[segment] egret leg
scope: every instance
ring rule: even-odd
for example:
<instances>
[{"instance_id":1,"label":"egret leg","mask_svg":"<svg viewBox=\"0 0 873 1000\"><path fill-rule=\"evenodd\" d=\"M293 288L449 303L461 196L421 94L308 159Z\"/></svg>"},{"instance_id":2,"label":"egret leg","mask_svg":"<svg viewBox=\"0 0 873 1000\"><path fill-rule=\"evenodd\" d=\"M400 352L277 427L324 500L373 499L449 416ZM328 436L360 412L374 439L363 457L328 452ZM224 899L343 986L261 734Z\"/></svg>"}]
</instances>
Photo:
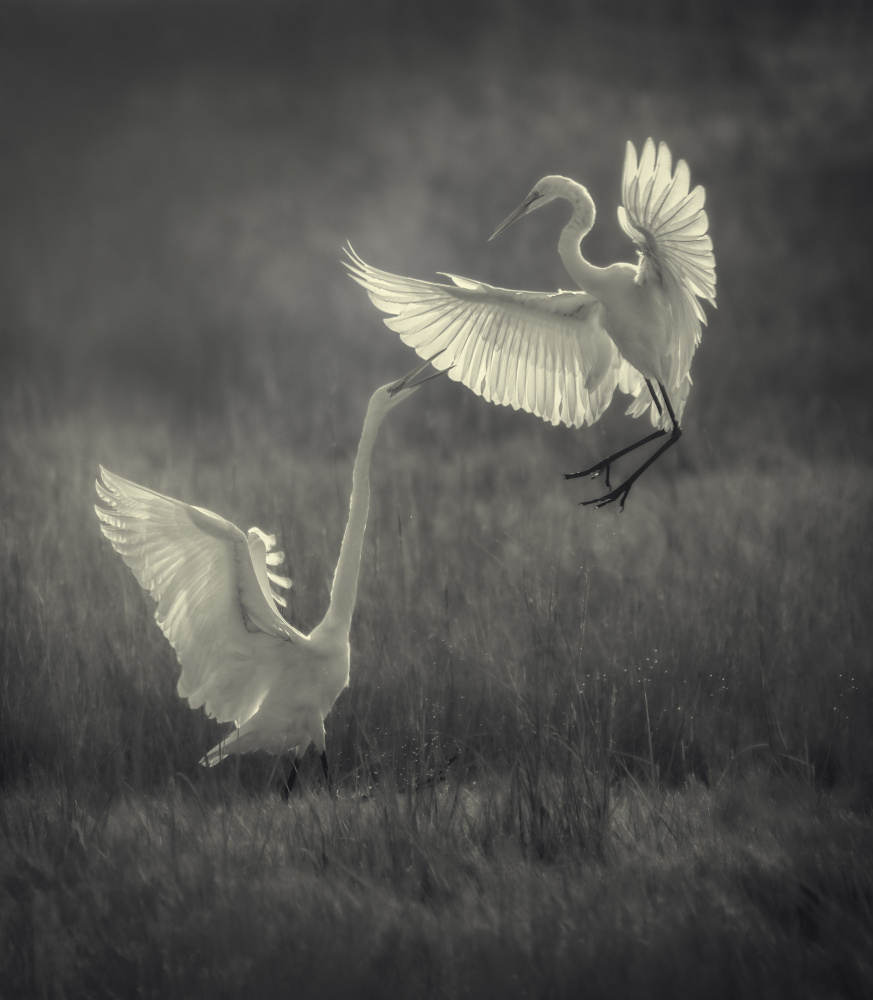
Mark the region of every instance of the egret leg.
<instances>
[{"instance_id":1,"label":"egret leg","mask_svg":"<svg viewBox=\"0 0 873 1000\"><path fill-rule=\"evenodd\" d=\"M333 792L333 785L329 771L328 762L326 751L322 751L320 758L327 783L329 791Z\"/></svg>"},{"instance_id":2,"label":"egret leg","mask_svg":"<svg viewBox=\"0 0 873 1000\"><path fill-rule=\"evenodd\" d=\"M287 800L291 793L297 779L299 771L298 767L299 761L296 755L291 757L291 768L289 773L285 779L284 787L282 791L283 797Z\"/></svg>"},{"instance_id":3,"label":"egret leg","mask_svg":"<svg viewBox=\"0 0 873 1000\"><path fill-rule=\"evenodd\" d=\"M603 497L583 502L579 505L589 505L594 504L599 508L618 500L620 501L620 509L624 510L624 505L631 488L636 480L666 451L678 440L682 432L671 405L663 384L659 382L660 387L668 413L672 423L672 429L669 439L633 473L621 484ZM638 446L665 434L667 432L662 430L649 436L618 455L624 454Z\"/></svg>"},{"instance_id":4,"label":"egret leg","mask_svg":"<svg viewBox=\"0 0 873 1000\"><path fill-rule=\"evenodd\" d=\"M618 459L652 441L664 436L668 432L660 429L604 459L588 469L563 475L564 480L589 477L596 478L603 472L607 489L611 489L610 474L611 464ZM659 414L663 412L661 404L649 379L645 379L646 383Z\"/></svg>"},{"instance_id":5,"label":"egret leg","mask_svg":"<svg viewBox=\"0 0 873 1000\"><path fill-rule=\"evenodd\" d=\"M610 475L611 464L625 455L650 442L664 436L667 432L662 429L651 434L629 446L609 456L591 468L573 473L562 475L565 480L588 477L596 478L603 472L607 488L611 488Z\"/></svg>"},{"instance_id":6,"label":"egret leg","mask_svg":"<svg viewBox=\"0 0 873 1000\"><path fill-rule=\"evenodd\" d=\"M659 400L649 379L644 379L660 416L663 412L663 409ZM666 400L666 394L660 382L659 383L664 394Z\"/></svg>"}]
</instances>

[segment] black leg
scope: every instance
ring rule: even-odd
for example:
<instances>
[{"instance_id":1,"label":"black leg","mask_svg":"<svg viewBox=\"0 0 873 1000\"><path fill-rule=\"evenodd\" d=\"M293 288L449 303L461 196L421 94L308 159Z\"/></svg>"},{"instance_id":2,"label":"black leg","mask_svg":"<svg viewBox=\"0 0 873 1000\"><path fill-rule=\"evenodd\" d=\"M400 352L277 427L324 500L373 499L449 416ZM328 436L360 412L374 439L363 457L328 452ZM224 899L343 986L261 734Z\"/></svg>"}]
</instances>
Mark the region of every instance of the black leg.
<instances>
[{"instance_id":1,"label":"black leg","mask_svg":"<svg viewBox=\"0 0 873 1000\"><path fill-rule=\"evenodd\" d=\"M288 800L298 776L298 759L295 754L291 759L291 768L289 773L285 779L284 786L282 793L284 798Z\"/></svg>"},{"instance_id":2,"label":"black leg","mask_svg":"<svg viewBox=\"0 0 873 1000\"><path fill-rule=\"evenodd\" d=\"M664 444L631 475L619 486L603 497L583 502L579 505L589 505L594 504L599 508L619 499L622 511L631 488L636 480L666 451L678 440L682 433L663 384L658 382L672 425L672 430L668 441ZM663 436L667 432L662 430L650 436L631 448L619 453L620 455L658 436Z\"/></svg>"},{"instance_id":3,"label":"black leg","mask_svg":"<svg viewBox=\"0 0 873 1000\"><path fill-rule=\"evenodd\" d=\"M609 456L592 467L588 469L569 474L564 474L563 478L567 480L588 477L595 478L603 472L607 489L611 489L610 476L610 469L613 462L644 445L666 435L666 431L662 429L656 431L623 449ZM646 379L646 383L659 414L663 412L659 399L650 380ZM665 402L668 399L664 394Z\"/></svg>"},{"instance_id":4,"label":"black leg","mask_svg":"<svg viewBox=\"0 0 873 1000\"><path fill-rule=\"evenodd\" d=\"M646 384L652 397L656 407L659 415L663 413L663 409L659 400L649 379L645 379ZM663 386L662 389L663 392Z\"/></svg>"},{"instance_id":5,"label":"black leg","mask_svg":"<svg viewBox=\"0 0 873 1000\"><path fill-rule=\"evenodd\" d=\"M320 758L327 783L329 791L332 791L333 787L329 771L328 762L326 751L322 751Z\"/></svg>"}]
</instances>

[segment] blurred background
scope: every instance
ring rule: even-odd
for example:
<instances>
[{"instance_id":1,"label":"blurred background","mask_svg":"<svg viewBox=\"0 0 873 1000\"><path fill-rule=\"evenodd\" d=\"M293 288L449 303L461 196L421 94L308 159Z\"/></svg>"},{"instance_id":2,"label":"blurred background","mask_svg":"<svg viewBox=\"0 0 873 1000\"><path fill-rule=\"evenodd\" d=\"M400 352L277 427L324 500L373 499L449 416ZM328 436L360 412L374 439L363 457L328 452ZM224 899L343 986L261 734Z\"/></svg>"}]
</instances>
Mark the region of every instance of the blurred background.
<instances>
[{"instance_id":1,"label":"blurred background","mask_svg":"<svg viewBox=\"0 0 873 1000\"><path fill-rule=\"evenodd\" d=\"M596 264L635 259L616 217L625 140L663 139L705 187L718 268L718 304L692 370L695 386L687 413L688 461L719 463L811 447L866 461L871 444L870 230L873 223L869 5L862 3L603 0L441 3L157 0L10 0L0 8L0 385L4 394L57 419L83 409L104 419L184 423L189 433L220 434L230 411L256 403L254 418L302 449L322 447L327 431L343 447L355 441L366 396L410 366L411 358L340 264L345 240L377 267L430 279L441 269L509 287L551 290L569 284L555 249L564 214L556 207L489 246L486 238L542 174L563 173L587 184L600 210L585 251ZM533 418L483 406L458 385L444 385L433 405L448 435L520 435L565 455L581 437L557 434Z\"/></svg>"}]
</instances>

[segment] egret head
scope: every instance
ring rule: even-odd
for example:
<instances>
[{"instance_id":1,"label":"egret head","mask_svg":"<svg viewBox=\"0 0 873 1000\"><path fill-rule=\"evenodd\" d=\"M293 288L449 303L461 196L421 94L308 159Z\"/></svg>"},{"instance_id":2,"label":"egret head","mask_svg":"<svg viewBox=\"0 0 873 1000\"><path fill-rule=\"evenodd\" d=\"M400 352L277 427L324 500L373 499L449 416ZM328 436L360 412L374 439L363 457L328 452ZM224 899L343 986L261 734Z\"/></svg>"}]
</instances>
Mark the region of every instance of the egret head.
<instances>
[{"instance_id":1,"label":"egret head","mask_svg":"<svg viewBox=\"0 0 873 1000\"><path fill-rule=\"evenodd\" d=\"M415 382L416 377L442 353L441 351L422 363L399 379L382 387L376 391L371 399L371 406L378 406L382 413L386 413L408 397L423 384L447 372L450 366L443 370L439 370Z\"/></svg>"},{"instance_id":2,"label":"egret head","mask_svg":"<svg viewBox=\"0 0 873 1000\"><path fill-rule=\"evenodd\" d=\"M571 179L558 175L548 175L538 182L524 200L497 228L488 241L492 240L519 219L554 200L562 198L571 202L575 213L581 213L588 228L593 225L595 209L593 201L585 188Z\"/></svg>"}]
</instances>

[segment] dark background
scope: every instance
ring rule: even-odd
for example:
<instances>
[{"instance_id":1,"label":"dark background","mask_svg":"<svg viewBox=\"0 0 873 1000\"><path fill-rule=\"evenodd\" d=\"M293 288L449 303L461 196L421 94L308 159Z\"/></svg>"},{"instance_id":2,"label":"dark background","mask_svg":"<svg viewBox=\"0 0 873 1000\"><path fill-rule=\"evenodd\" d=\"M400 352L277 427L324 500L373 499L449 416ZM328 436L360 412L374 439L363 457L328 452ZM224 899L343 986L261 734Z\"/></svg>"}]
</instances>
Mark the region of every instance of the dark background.
<instances>
[{"instance_id":1,"label":"dark background","mask_svg":"<svg viewBox=\"0 0 873 1000\"><path fill-rule=\"evenodd\" d=\"M692 370L695 385L685 419L694 436L685 459L705 465L799 451L867 461L872 408L870 391L871 35L866 3L539 3L83 2L5 3L0 11L0 378L9 433L24 411L50 421L86 407L96 421L137 418L225 434L228 408L292 436L297 449L321 448L328 433L343 451L355 441L364 400L374 387L407 370L412 360L339 263L346 239L375 266L429 279L442 269L510 287L549 289L569 284L555 250L562 214L554 208L488 246L485 239L542 174L562 172L587 184L600 210L585 252L596 264L634 258L615 217L625 140L664 139L705 187L718 269L718 302ZM431 414L449 436L471 429L486 439L519 435L566 454L571 438L528 417L485 406L456 384L442 389Z\"/></svg>"}]
</instances>

